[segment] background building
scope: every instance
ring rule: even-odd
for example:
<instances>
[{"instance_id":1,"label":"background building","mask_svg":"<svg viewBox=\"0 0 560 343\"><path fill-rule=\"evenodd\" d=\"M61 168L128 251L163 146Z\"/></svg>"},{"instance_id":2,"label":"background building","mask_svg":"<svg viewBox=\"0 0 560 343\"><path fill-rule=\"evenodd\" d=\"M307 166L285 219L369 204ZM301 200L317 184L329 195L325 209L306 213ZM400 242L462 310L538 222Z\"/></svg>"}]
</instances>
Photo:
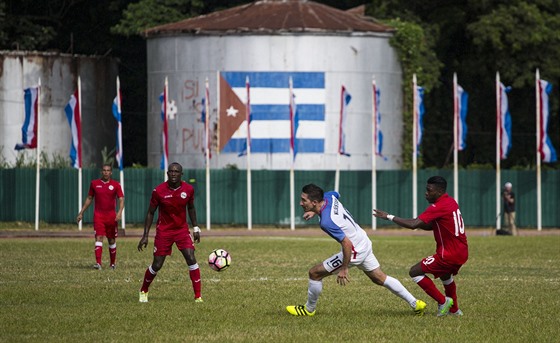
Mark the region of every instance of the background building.
<instances>
[{"instance_id":1,"label":"background building","mask_svg":"<svg viewBox=\"0 0 560 343\"><path fill-rule=\"evenodd\" d=\"M315 170L336 169L339 135L341 85L345 86L352 98L348 108L348 120L346 126L346 150L352 157L340 157L340 170L363 170L371 168L372 133L372 79L374 75L381 94L382 129L384 136L383 158L377 157L378 169L397 169L401 167L402 107L402 72L395 50L389 45L392 29L363 16L356 10L344 11L309 1L259 1L146 30L148 67L148 166L159 167L162 152L161 133L162 124L159 97L163 90L165 77L169 78L169 99L173 101L178 113L169 120L169 160L181 162L186 168L204 168L203 140L204 126L200 119L201 101L204 96L205 80L209 79L211 123L216 123L218 114L218 80L220 75L225 78L241 100L245 100L244 75L250 75L252 105L254 117L251 126L252 139L264 138L289 139L287 75L299 75L303 83L313 83L314 91L300 97L295 89L297 106L316 105L324 111L311 119L298 135L320 140L319 146L297 154L296 169ZM290 154L265 145L253 150L251 167L255 169L289 169L291 161ZM223 168L229 166L246 167L246 157L239 157L235 148L230 146L220 153L212 151L211 168ZM278 87L276 94L282 95L280 100L264 95L271 87ZM275 113L265 111L261 113L253 106L273 105ZM246 123L233 135L242 141L246 134ZM273 85L275 77L283 85Z\"/></svg>"},{"instance_id":2,"label":"background building","mask_svg":"<svg viewBox=\"0 0 560 343\"><path fill-rule=\"evenodd\" d=\"M40 118L40 148L46 155L49 160L64 158L68 159L71 141L71 133L64 109L70 98L76 89L78 76L81 76L82 102L82 161L84 167L95 165L99 166L103 163L101 151L105 148L110 151L116 146L116 122L112 114L112 101L116 94L116 77L118 72L116 60L106 57L86 56L41 52L15 51L0 51L0 156L3 162L13 166L19 154L26 154L34 160L35 150L24 150L17 152L13 147L23 139L21 130L24 120L24 88L37 86L39 78L41 79Z\"/></svg>"}]
</instances>

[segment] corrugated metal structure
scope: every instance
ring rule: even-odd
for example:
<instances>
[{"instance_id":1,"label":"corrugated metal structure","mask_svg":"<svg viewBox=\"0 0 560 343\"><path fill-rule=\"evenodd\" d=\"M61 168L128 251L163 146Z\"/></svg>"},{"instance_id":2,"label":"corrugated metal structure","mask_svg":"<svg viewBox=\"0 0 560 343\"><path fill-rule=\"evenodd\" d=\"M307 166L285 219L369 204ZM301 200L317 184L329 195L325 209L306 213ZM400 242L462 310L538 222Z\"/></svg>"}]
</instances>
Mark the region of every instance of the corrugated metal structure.
<instances>
[{"instance_id":1,"label":"corrugated metal structure","mask_svg":"<svg viewBox=\"0 0 560 343\"><path fill-rule=\"evenodd\" d=\"M259 98L260 76L271 78L295 74L319 75L325 82L320 82L318 96L308 100L321 108L314 119L320 123L308 132L300 132L320 140L320 146L315 150L298 154L295 168L301 170L335 170L337 160L341 98L341 85L345 86L352 96L348 111L346 147L351 157L341 159L340 170L367 170L371 167L372 125L372 79L374 75L381 94L382 129L385 137L383 154L388 158L377 158L378 169L398 169L401 165L402 111L402 72L395 50L388 44L394 30L354 11L343 11L311 1L258 1L214 13L156 27L145 31L147 39L148 71L148 166L157 167L161 157L161 108L159 96L163 89L165 76L169 78L169 98L174 101L178 112L169 122L169 161L178 161L188 168L205 168L202 139L204 126L200 120L201 101L204 96L205 79L209 79L210 99L210 121L215 125L218 112L224 111L218 102L218 75L253 75L252 83L251 107L253 112L259 112L255 107L267 101L282 106L283 112L262 127L263 133L259 132L258 118L254 118L252 138L287 139L289 135L287 78L280 87L272 80L262 88L278 87L283 88L282 99ZM261 151L253 151L251 165L253 169L284 170L289 168L291 159L287 149L282 153L266 147ZM213 169L234 165L242 169L246 169L246 159L237 157L237 151L217 154L214 150L211 165ZM239 138L246 137L246 122L233 136ZM242 86L231 86L240 98L245 98ZM259 113L257 116L269 118L269 113ZM296 102L304 99L296 93Z\"/></svg>"},{"instance_id":2,"label":"corrugated metal structure","mask_svg":"<svg viewBox=\"0 0 560 343\"><path fill-rule=\"evenodd\" d=\"M289 173L285 171L254 171L253 176L253 225L289 227ZM495 172L491 170L466 171L462 169L459 174L459 204L467 227L492 227L496 224L495 201ZM246 172L242 170L212 170L212 192L211 196L212 216L212 225L237 226L247 226ZM77 171L72 169L58 170L46 169L41 171L41 182L40 221L52 223L74 223L77 212ZM35 169L0 169L0 221L34 221ZM153 188L164 180L159 169L125 169L125 203L127 223L143 223ZM379 207L404 217L412 217L412 179L410 171L378 171L377 203ZM341 200L363 227L371 227L371 180L369 171L346 171L341 173ZM534 171L509 171L502 171L502 179L513 182L516 198L517 222L520 227L536 227L536 175ZM560 170L547 170L542 172L543 194L542 227L560 228ZM205 179L205 170L184 170L184 179L195 186L195 202L199 222L203 227L206 216ZM308 183L314 183L327 190L333 189L334 171L295 171L296 198L302 186ZM418 177L418 210L423 211L428 205L424 197L424 182L432 175L443 175L448 181L448 191L453 189L452 170L420 170ZM99 177L99 169L84 169L83 178L84 198L89 186L89 180ZM314 219L306 223L301 217L301 209L296 207L296 226L318 226ZM84 215L84 223L91 227L93 212L92 206ZM395 225L383 220L378 220L378 227Z\"/></svg>"},{"instance_id":3,"label":"corrugated metal structure","mask_svg":"<svg viewBox=\"0 0 560 343\"><path fill-rule=\"evenodd\" d=\"M25 118L23 96L25 88L37 86L39 78L41 79L40 118L41 151L51 159L55 156L68 158L71 139L71 133L64 110L70 96L76 89L78 76L81 76L82 90L82 136L83 166L90 166L94 164L100 166L102 162L101 150L106 146L109 151L115 147L116 122L112 116L111 107L116 91L115 81L118 71L116 60L107 57L81 56L55 53L18 51L0 51L0 148L0 158L9 165L13 165L20 154L24 154L34 161L35 150L15 152L14 146L22 140L21 129Z\"/></svg>"}]
</instances>

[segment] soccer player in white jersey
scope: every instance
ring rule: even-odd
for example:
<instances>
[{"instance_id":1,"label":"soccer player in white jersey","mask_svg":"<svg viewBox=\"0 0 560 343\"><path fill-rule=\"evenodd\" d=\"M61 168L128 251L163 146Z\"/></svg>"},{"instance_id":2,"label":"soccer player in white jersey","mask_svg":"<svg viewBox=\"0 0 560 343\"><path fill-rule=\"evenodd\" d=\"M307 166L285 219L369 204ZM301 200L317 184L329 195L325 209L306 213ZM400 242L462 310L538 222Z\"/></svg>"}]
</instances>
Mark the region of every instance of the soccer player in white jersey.
<instances>
[{"instance_id":1,"label":"soccer player in white jersey","mask_svg":"<svg viewBox=\"0 0 560 343\"><path fill-rule=\"evenodd\" d=\"M309 272L308 297L305 305L286 306L287 311L294 316L315 316L317 302L323 288L322 279L331 275L337 275L337 283L344 287L350 280L348 274L349 268L355 266L362 271L376 284L384 287L407 302L417 316L422 316L426 307L426 303L417 299L396 279L387 275L381 270L380 265L372 250L372 244L366 233L352 217L339 200L339 194L333 191L325 193L321 188L313 184L307 184L302 190L300 205L304 211L304 219L308 220L316 215L320 216L320 228L334 239L341 244L341 251L337 253L311 268Z\"/></svg>"}]
</instances>

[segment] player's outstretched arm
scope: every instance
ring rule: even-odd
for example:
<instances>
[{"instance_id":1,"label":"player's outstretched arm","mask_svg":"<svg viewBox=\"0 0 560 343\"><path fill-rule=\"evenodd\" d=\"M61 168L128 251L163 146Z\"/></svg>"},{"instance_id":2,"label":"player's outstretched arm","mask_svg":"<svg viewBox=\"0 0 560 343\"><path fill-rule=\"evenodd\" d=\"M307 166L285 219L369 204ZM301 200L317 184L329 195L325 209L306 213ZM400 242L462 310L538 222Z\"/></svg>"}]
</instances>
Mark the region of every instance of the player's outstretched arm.
<instances>
[{"instance_id":1,"label":"player's outstretched arm","mask_svg":"<svg viewBox=\"0 0 560 343\"><path fill-rule=\"evenodd\" d=\"M143 251L143 248L146 248L148 243L148 236L151 226L153 222L154 214L156 210L156 208L150 205L146 214L144 229L144 232L142 237L138 244L138 251Z\"/></svg>"},{"instance_id":2,"label":"player's outstretched arm","mask_svg":"<svg viewBox=\"0 0 560 343\"><path fill-rule=\"evenodd\" d=\"M373 209L372 215L378 218L392 221L398 225L405 228L412 229L432 230L431 226L418 218L410 218L412 219L401 218L394 215L389 214L382 210L377 209Z\"/></svg>"}]
</instances>

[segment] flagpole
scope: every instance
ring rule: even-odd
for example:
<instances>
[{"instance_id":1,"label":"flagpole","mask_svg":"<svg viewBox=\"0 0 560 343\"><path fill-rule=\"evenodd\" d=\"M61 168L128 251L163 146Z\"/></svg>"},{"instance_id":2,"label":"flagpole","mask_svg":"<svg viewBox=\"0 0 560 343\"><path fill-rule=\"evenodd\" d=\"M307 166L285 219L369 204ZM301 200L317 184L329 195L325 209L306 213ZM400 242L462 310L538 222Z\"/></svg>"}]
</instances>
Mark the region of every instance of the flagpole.
<instances>
[{"instance_id":1,"label":"flagpole","mask_svg":"<svg viewBox=\"0 0 560 343\"><path fill-rule=\"evenodd\" d=\"M417 148L418 132L418 128L417 95L417 79L416 74L413 74L413 135L412 142L413 148L412 165L413 163L412 180L412 192L413 218L416 218L417 214Z\"/></svg>"},{"instance_id":2,"label":"flagpole","mask_svg":"<svg viewBox=\"0 0 560 343\"><path fill-rule=\"evenodd\" d=\"M457 75L455 72L453 75L453 101L454 105L453 126L453 136L454 140L453 147L454 171L453 170L454 186L454 197L457 202L459 202L458 172L458 127L459 105L458 92Z\"/></svg>"},{"instance_id":3,"label":"flagpole","mask_svg":"<svg viewBox=\"0 0 560 343\"><path fill-rule=\"evenodd\" d=\"M205 145L206 175L206 226L207 230L211 230L211 202L210 195L211 197L210 188L210 158L209 135L209 123L210 119L209 102L209 81L207 76L205 83L205 99L206 97L205 106L206 115L205 122Z\"/></svg>"},{"instance_id":4,"label":"flagpole","mask_svg":"<svg viewBox=\"0 0 560 343\"><path fill-rule=\"evenodd\" d=\"M117 99L118 112L121 116L120 121L118 124L118 142L120 151L119 154L119 159L118 163L119 165L119 172L120 182L123 193L124 193L124 169L122 164L124 163L123 154L124 149L122 145L122 106L121 101L122 101L120 87L120 79L118 75L116 79L117 94L118 100ZM121 216L121 228L125 231L125 209L124 207ZM81 101L80 104L81 107Z\"/></svg>"},{"instance_id":5,"label":"flagpole","mask_svg":"<svg viewBox=\"0 0 560 343\"><path fill-rule=\"evenodd\" d=\"M289 90L290 112L291 121L290 130L291 130L290 135L292 144L291 145L291 157L290 180L290 229L295 231L295 174L294 170L295 160L295 120L294 115L295 117L293 102L293 81L290 75L289 82Z\"/></svg>"},{"instance_id":6,"label":"flagpole","mask_svg":"<svg viewBox=\"0 0 560 343\"><path fill-rule=\"evenodd\" d=\"M38 81L37 98L37 137L36 160L36 186L35 219L35 230L38 231L39 229L39 217L40 195L40 156L41 138L42 136L40 130L40 119L41 115L40 111L41 107L40 102L41 104L41 80L39 77Z\"/></svg>"},{"instance_id":7,"label":"flagpole","mask_svg":"<svg viewBox=\"0 0 560 343\"><path fill-rule=\"evenodd\" d=\"M77 157L78 159L78 167L79 165L78 172L78 213L82 207L82 198L83 194L82 189L82 168L81 151L78 151ZM77 84L78 90L78 107L79 115L81 116L80 121L80 126L83 118L82 111L81 85L81 79L79 75L78 78ZM82 231L82 220L80 220L78 224L79 231ZM81 141L77 143L81 146ZM81 132L81 128L80 128L78 132ZM75 147L78 149L80 147Z\"/></svg>"},{"instance_id":8,"label":"flagpole","mask_svg":"<svg viewBox=\"0 0 560 343\"><path fill-rule=\"evenodd\" d=\"M341 89L340 104L340 108L339 131L339 141L337 155L336 163L335 180L335 191L338 192L339 190L340 168L340 157L342 146L342 129L343 119L344 97L344 87L343 85Z\"/></svg>"},{"instance_id":9,"label":"flagpole","mask_svg":"<svg viewBox=\"0 0 560 343\"><path fill-rule=\"evenodd\" d=\"M542 143L540 137L541 127L542 113L542 104L540 80L540 73L538 68L536 71L536 148L537 188L537 230L540 231L542 230L542 208L541 169L541 157L540 153L539 148Z\"/></svg>"},{"instance_id":10,"label":"flagpole","mask_svg":"<svg viewBox=\"0 0 560 343\"><path fill-rule=\"evenodd\" d=\"M500 164L501 162L501 145L502 107L502 101L501 97L502 95L500 77L498 71L496 74L496 138L496 207L496 230L501 230L501 168Z\"/></svg>"},{"instance_id":11,"label":"flagpole","mask_svg":"<svg viewBox=\"0 0 560 343\"><path fill-rule=\"evenodd\" d=\"M377 100L376 85L375 76L372 79L372 144L372 168L371 179L372 185L371 192L372 208L375 209L377 208L376 199L376 190L377 186L376 181L376 171L377 165L376 161L377 139ZM372 215L372 230L377 230L377 222L376 217Z\"/></svg>"},{"instance_id":12,"label":"flagpole","mask_svg":"<svg viewBox=\"0 0 560 343\"><path fill-rule=\"evenodd\" d=\"M246 110L247 132L246 142L247 146L247 206L248 226L248 230L252 230L252 194L251 165L251 149L250 126L250 87L249 78L247 75L246 80L246 89L247 93Z\"/></svg>"}]
</instances>

